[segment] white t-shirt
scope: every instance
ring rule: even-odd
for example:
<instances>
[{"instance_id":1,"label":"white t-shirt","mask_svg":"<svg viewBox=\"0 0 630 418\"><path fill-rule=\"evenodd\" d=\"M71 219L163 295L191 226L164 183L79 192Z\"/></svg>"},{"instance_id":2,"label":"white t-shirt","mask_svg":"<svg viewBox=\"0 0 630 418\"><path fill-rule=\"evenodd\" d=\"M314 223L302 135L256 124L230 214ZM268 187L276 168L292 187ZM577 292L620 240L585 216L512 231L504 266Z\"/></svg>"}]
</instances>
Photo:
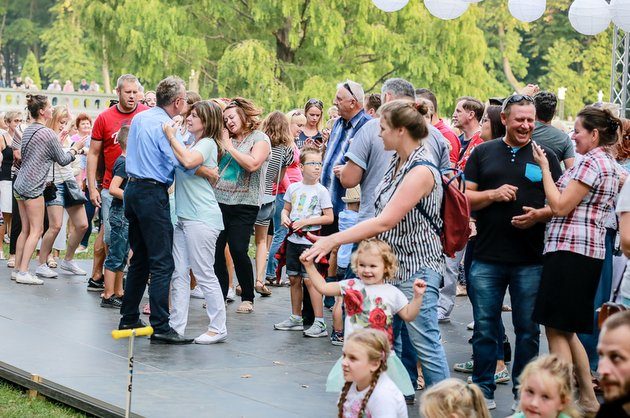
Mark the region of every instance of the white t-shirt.
<instances>
[{"instance_id":1,"label":"white t-shirt","mask_svg":"<svg viewBox=\"0 0 630 418\"><path fill-rule=\"evenodd\" d=\"M291 204L291 210L289 217L291 221L303 220L315 217L321 216L324 209L332 208L332 204L330 195L327 189L319 183L311 185L306 185L301 182L291 184L287 189L284 197L284 201ZM291 243L308 245L313 244L305 237L300 237L293 233L288 239ZM312 225L301 229L304 231L313 231L321 229L321 225Z\"/></svg>"},{"instance_id":2,"label":"white t-shirt","mask_svg":"<svg viewBox=\"0 0 630 418\"><path fill-rule=\"evenodd\" d=\"M360 279L341 280L339 284L343 298L346 313L344 333L345 338L358 329L370 328L383 330L388 336L393 348L393 316L408 304L408 300L400 290L391 284L377 284L365 286Z\"/></svg>"},{"instance_id":3,"label":"white t-shirt","mask_svg":"<svg viewBox=\"0 0 630 418\"><path fill-rule=\"evenodd\" d=\"M392 380L388 377L386 373L382 373L367 403L365 410L365 417L370 418L407 418L408 416L406 404L403 395ZM356 383L353 383L348 392L343 407L343 418L357 418L365 395L369 389L369 386L362 391L356 391Z\"/></svg>"}]
</instances>

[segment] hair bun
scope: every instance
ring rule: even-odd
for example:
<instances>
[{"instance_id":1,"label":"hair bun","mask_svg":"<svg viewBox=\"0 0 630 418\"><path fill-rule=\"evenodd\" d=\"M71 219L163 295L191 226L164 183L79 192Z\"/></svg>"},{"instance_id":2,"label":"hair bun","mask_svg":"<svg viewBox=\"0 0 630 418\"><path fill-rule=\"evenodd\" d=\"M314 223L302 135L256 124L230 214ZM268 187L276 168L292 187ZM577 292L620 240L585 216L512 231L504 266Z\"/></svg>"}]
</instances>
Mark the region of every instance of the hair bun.
<instances>
[{"instance_id":1,"label":"hair bun","mask_svg":"<svg viewBox=\"0 0 630 418\"><path fill-rule=\"evenodd\" d=\"M418 102L413 103L413 106L420 114L424 116L425 115L429 112L429 108L426 102L422 101Z\"/></svg>"}]
</instances>

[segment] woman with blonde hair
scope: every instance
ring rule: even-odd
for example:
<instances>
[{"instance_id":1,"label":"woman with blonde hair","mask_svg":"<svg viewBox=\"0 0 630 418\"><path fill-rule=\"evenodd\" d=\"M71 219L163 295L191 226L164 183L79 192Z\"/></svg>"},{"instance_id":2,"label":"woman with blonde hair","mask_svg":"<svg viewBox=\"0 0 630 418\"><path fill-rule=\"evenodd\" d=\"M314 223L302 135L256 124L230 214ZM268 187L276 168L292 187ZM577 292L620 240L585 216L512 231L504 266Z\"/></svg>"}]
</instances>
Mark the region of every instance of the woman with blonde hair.
<instances>
[{"instance_id":1,"label":"woman with blonde hair","mask_svg":"<svg viewBox=\"0 0 630 418\"><path fill-rule=\"evenodd\" d=\"M63 166L53 163L48 175L47 182L54 185L56 189L56 196L52 199L46 201L46 206L48 218L48 228L42 238L39 256L39 266L36 271L36 275L47 278L54 278L59 275L50 268L57 265L52 254L53 244L58 236L62 232L60 237L64 244L66 239L65 233L64 210L68 213L69 218L74 226L68 238L65 257L59 264L60 268L72 274L83 275L87 274L73 260L75 252L87 228L87 217L84 205L87 200L80 189L71 165ZM47 123L48 127L58 134L59 145L64 149L68 149L70 142L69 133L72 119L67 107L58 106L54 108L51 120ZM83 153L83 147L77 151L79 155ZM86 137L81 142L85 143Z\"/></svg>"}]
</instances>

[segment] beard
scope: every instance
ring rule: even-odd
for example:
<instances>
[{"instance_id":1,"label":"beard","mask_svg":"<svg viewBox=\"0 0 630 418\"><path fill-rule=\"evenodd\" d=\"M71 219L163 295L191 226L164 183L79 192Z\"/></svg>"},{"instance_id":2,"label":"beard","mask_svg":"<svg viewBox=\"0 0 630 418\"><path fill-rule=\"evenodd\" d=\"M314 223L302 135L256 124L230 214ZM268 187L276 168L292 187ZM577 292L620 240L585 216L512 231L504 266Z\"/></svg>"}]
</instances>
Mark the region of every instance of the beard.
<instances>
[{"instance_id":1,"label":"beard","mask_svg":"<svg viewBox=\"0 0 630 418\"><path fill-rule=\"evenodd\" d=\"M604 398L606 402L611 402L630 395L630 377L626 380L620 385L616 385L606 388L605 384L606 384L607 380L605 377L600 383L604 383Z\"/></svg>"}]
</instances>

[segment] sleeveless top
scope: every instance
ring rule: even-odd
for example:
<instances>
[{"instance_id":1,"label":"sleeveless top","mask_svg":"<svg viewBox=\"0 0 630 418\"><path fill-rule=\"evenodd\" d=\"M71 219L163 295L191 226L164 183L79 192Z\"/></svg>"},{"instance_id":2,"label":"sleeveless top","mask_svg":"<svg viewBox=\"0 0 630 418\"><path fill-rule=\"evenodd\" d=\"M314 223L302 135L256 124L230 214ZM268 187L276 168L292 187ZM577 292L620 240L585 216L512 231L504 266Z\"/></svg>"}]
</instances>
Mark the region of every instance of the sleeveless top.
<instances>
[{"instance_id":1,"label":"sleeveless top","mask_svg":"<svg viewBox=\"0 0 630 418\"><path fill-rule=\"evenodd\" d=\"M394 228L378 235L378 238L383 240L391 246L399 262L399 268L394 279L390 280L392 284L399 284L407 281L415 274L424 268L428 268L442 275L445 261L440 239L425 216L414 206ZM394 154L382 181L376 189L375 213L376 217L382 212L409 171L413 163L420 161L430 162L430 157L427 150L423 145L415 149L395 174L395 169L400 159L399 154ZM430 194L421 199L420 203L436 225L441 227L443 222L440 213L443 190L442 192L440 172L427 165L433 174L435 182L433 189Z\"/></svg>"},{"instance_id":2,"label":"sleeveless top","mask_svg":"<svg viewBox=\"0 0 630 418\"><path fill-rule=\"evenodd\" d=\"M2 162L0 168L0 181L11 181L11 168L13 164L13 150L12 146L8 145L4 137L1 138L4 143L5 147L2 153ZM0 134L3 134L7 131L0 131Z\"/></svg>"}]
</instances>

